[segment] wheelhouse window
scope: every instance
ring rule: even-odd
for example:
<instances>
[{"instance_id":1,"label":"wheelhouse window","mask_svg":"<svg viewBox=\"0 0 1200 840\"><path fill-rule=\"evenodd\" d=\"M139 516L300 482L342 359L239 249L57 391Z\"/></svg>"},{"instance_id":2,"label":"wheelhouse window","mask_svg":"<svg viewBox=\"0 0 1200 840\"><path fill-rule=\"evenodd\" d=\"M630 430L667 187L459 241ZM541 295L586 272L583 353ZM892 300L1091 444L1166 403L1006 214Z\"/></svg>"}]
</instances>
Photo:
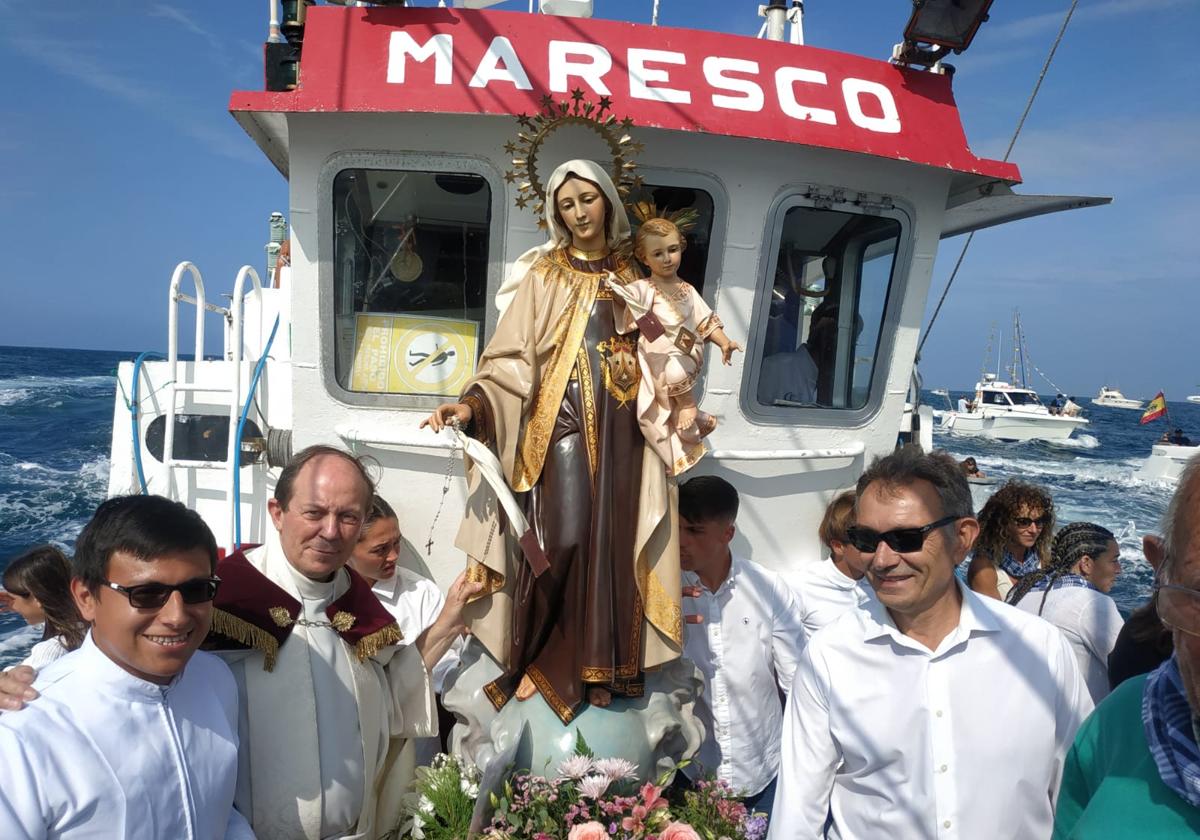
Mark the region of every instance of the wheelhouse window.
<instances>
[{"instance_id":1,"label":"wheelhouse window","mask_svg":"<svg viewBox=\"0 0 1200 840\"><path fill-rule=\"evenodd\" d=\"M486 179L476 174L386 169L350 168L336 173L332 188L334 231L333 285L336 341L335 372L338 384L349 392L455 397L473 373L484 339L492 194Z\"/></svg>"},{"instance_id":2,"label":"wheelhouse window","mask_svg":"<svg viewBox=\"0 0 1200 840\"><path fill-rule=\"evenodd\" d=\"M1021 392L1010 392L1009 395L1012 404L1017 406L1028 405L1041 405L1040 399L1035 394L1027 392Z\"/></svg>"},{"instance_id":3,"label":"wheelhouse window","mask_svg":"<svg viewBox=\"0 0 1200 840\"><path fill-rule=\"evenodd\" d=\"M987 391L983 393L983 401L985 404L1006 406L1009 405L1003 393L995 391Z\"/></svg>"},{"instance_id":4,"label":"wheelhouse window","mask_svg":"<svg viewBox=\"0 0 1200 840\"><path fill-rule=\"evenodd\" d=\"M769 286L759 298L752 376L748 385L752 403L760 413L785 414L797 408L861 409L867 406L878 365L885 320L901 234L901 225L895 218L804 205L787 207L776 229Z\"/></svg>"}]
</instances>

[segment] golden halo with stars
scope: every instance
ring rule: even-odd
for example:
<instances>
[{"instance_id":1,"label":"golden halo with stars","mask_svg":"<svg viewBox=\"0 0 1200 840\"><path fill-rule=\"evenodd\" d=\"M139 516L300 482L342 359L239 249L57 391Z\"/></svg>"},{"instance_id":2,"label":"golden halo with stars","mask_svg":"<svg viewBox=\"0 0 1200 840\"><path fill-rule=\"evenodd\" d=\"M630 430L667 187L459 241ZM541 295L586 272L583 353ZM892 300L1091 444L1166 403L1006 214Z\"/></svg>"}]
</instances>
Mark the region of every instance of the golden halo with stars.
<instances>
[{"instance_id":1,"label":"golden halo with stars","mask_svg":"<svg viewBox=\"0 0 1200 840\"><path fill-rule=\"evenodd\" d=\"M611 97L603 96L596 102L589 101L581 89L575 88L568 99L557 102L549 95L543 95L540 101L541 111L531 116L522 113L517 117L520 128L517 141L505 143L505 152L511 156L513 168L503 176L508 183L517 185L518 197L514 200L518 208L525 209L532 201L540 229L547 228L544 213L546 198L545 187L538 173L538 155L545 140L561 127L569 125L583 126L595 132L607 145L611 153L610 176L622 200L633 190L642 187L643 179L634 172L636 165L631 159L645 149L643 144L632 139L628 133L634 122L629 117L619 120L611 112Z\"/></svg>"}]
</instances>

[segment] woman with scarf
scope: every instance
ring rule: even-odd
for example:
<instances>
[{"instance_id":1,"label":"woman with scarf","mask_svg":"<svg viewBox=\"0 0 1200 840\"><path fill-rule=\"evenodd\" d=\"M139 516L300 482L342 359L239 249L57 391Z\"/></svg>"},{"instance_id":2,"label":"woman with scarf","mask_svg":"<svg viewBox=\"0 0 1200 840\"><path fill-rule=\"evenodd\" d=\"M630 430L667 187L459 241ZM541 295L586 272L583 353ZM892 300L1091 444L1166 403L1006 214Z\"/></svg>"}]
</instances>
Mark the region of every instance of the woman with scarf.
<instances>
[{"instance_id":1,"label":"woman with scarf","mask_svg":"<svg viewBox=\"0 0 1200 840\"><path fill-rule=\"evenodd\" d=\"M1054 526L1054 504L1048 492L1040 486L1014 480L1006 483L988 500L979 514L980 532L967 572L968 585L974 591L1003 601L1022 578L1046 566L1049 560L1049 548Z\"/></svg>"},{"instance_id":2,"label":"woman with scarf","mask_svg":"<svg viewBox=\"0 0 1200 840\"><path fill-rule=\"evenodd\" d=\"M1185 469L1163 522L1164 554L1157 578L1156 597L1159 614L1174 636L1174 654L1153 672L1126 680L1102 702L1080 728L1065 761L1056 812L1053 840L1105 840L1109 838L1168 839L1200 836L1200 458L1193 458Z\"/></svg>"},{"instance_id":3,"label":"woman with scarf","mask_svg":"<svg viewBox=\"0 0 1200 840\"><path fill-rule=\"evenodd\" d=\"M1112 598L1108 594L1120 572L1119 548L1112 533L1101 526L1086 522L1073 522L1061 529L1052 540L1050 566L1025 577L1009 594L1008 603L1042 617L1058 627L1071 645L1093 700L1097 704L1109 693L1108 658L1116 643L1123 621Z\"/></svg>"},{"instance_id":4,"label":"woman with scarf","mask_svg":"<svg viewBox=\"0 0 1200 840\"><path fill-rule=\"evenodd\" d=\"M424 423L436 431L453 422L493 452L528 521L530 532L514 534L479 463L468 464L468 506L456 544L468 554L470 577L486 585L479 601L468 608L472 630L505 672L485 689L497 710L514 695L522 701L539 692L564 724L575 718L583 701L605 707L614 695L641 696L644 670L678 657L682 638L677 527L677 491L639 430L636 399L640 382L635 333L621 336L611 282L626 283L639 275L630 253L630 224L609 174L593 162L573 159L558 167L547 182L544 216L552 239L518 259L496 298L502 316L459 402L440 405Z\"/></svg>"}]
</instances>

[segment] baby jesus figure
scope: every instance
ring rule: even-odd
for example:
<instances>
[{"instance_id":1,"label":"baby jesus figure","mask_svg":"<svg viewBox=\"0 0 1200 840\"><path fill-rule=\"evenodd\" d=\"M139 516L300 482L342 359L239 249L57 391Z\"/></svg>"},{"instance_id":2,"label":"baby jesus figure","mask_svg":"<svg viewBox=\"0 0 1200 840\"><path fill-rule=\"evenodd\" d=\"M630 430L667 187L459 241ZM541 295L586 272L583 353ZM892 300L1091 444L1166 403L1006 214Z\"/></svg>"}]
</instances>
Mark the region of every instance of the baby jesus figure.
<instances>
[{"instance_id":1,"label":"baby jesus figure","mask_svg":"<svg viewBox=\"0 0 1200 840\"><path fill-rule=\"evenodd\" d=\"M702 440L716 428L716 418L699 410L693 391L701 369L703 343L710 340L721 349L723 364L731 364L732 353L743 348L724 333L722 322L693 287L676 274L687 242L679 225L687 226L680 213L679 224L640 206L634 210L643 220L635 239L635 256L650 269L651 277L626 283L610 282L614 294L626 303L623 315L618 314L618 330L625 333L639 328L638 355L641 377L637 401L640 427L648 442L665 463L669 474L677 476L693 466L707 451Z\"/></svg>"}]
</instances>

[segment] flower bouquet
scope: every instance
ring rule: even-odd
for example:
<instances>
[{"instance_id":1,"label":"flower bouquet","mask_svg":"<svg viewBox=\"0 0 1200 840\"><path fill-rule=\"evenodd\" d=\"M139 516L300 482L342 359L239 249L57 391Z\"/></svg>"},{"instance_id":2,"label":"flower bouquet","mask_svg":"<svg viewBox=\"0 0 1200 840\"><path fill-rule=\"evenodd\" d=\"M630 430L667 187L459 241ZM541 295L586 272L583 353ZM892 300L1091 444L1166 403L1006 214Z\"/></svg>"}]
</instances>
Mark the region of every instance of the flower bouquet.
<instances>
[{"instance_id":1,"label":"flower bouquet","mask_svg":"<svg viewBox=\"0 0 1200 840\"><path fill-rule=\"evenodd\" d=\"M473 838L480 840L762 840L766 835L767 817L750 814L726 783L710 780L701 781L669 802L664 793L665 778L636 785L638 767L622 758L593 758L581 742L575 755L563 761L551 777L524 772L511 773L499 791L489 794L493 813L490 825L479 835L467 831L478 792L479 771L456 757L439 755L430 767L420 769L399 836L419 840L443 840Z\"/></svg>"}]
</instances>

